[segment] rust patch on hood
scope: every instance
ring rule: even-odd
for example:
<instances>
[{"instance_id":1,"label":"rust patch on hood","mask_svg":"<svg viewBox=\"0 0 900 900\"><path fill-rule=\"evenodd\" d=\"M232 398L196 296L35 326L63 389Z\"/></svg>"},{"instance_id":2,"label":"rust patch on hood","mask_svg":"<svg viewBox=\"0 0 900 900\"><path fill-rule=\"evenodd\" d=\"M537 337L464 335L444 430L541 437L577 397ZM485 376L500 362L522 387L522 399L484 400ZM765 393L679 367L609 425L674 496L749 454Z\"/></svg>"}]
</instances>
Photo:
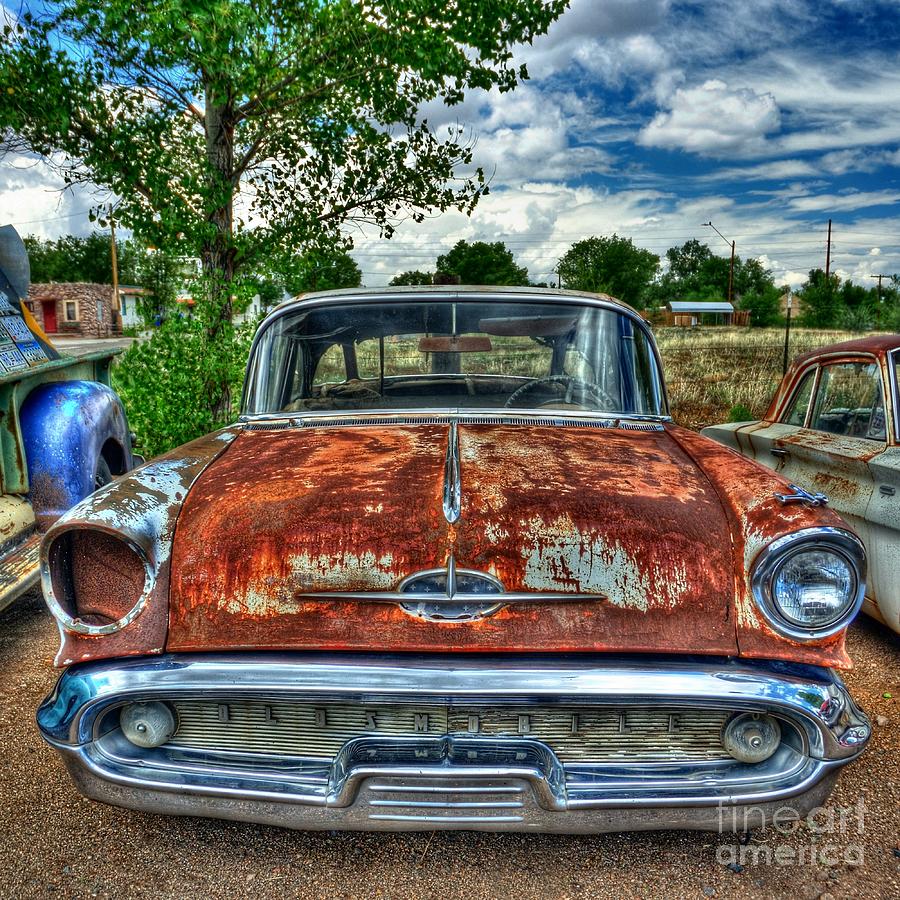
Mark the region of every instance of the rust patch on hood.
<instances>
[{"instance_id":1,"label":"rust patch on hood","mask_svg":"<svg viewBox=\"0 0 900 900\"><path fill-rule=\"evenodd\" d=\"M727 520L714 490L679 446L665 432L459 424L462 515L453 526L443 517L442 496L448 425L364 426L247 432L195 482L179 520L172 557L169 650L223 649L228 647L429 650L599 650L734 653L733 598L735 580ZM419 620L390 603L311 599L331 591L390 591L415 571L444 567L451 552L459 567L496 574L509 591L603 594L608 600L508 606L489 618L463 623Z\"/></svg>"}]
</instances>

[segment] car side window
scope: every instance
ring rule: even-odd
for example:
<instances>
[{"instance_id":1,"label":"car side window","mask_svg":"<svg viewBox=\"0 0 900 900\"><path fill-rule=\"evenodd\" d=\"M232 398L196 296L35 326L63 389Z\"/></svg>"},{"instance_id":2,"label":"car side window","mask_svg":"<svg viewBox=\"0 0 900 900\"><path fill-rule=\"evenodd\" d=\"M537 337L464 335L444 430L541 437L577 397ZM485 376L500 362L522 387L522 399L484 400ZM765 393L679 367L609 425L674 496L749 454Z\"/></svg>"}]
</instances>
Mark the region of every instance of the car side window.
<instances>
[{"instance_id":1,"label":"car side window","mask_svg":"<svg viewBox=\"0 0 900 900\"><path fill-rule=\"evenodd\" d=\"M800 426L804 425L815 378L816 370L814 366L805 374L790 403L782 415L781 423L791 425Z\"/></svg>"},{"instance_id":2,"label":"car side window","mask_svg":"<svg viewBox=\"0 0 900 900\"><path fill-rule=\"evenodd\" d=\"M835 434L879 441L886 441L886 421L880 371L877 363L860 361L834 364L823 368L814 405L810 428Z\"/></svg>"}]
</instances>

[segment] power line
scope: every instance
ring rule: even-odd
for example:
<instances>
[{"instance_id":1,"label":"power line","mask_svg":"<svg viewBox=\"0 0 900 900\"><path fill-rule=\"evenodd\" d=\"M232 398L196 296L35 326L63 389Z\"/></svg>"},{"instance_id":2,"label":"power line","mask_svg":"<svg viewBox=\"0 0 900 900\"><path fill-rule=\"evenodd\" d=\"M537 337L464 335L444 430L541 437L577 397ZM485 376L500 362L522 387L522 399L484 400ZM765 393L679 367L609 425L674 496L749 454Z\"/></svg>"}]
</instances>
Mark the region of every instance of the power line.
<instances>
[{"instance_id":1,"label":"power line","mask_svg":"<svg viewBox=\"0 0 900 900\"><path fill-rule=\"evenodd\" d=\"M52 218L39 219L15 222L9 223L15 226L34 224L41 224L58 221L71 218L78 216L86 216L89 214L84 211L79 211Z\"/></svg>"}]
</instances>

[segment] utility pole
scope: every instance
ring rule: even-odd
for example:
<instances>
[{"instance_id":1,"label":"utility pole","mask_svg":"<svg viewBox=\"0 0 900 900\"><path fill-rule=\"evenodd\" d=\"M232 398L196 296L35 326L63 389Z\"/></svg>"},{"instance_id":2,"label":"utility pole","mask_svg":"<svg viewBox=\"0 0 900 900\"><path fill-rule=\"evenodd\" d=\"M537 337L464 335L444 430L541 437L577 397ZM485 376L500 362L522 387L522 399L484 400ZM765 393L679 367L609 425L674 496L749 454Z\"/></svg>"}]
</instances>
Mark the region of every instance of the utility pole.
<instances>
[{"instance_id":1,"label":"utility pole","mask_svg":"<svg viewBox=\"0 0 900 900\"><path fill-rule=\"evenodd\" d=\"M731 248L731 256L729 274L728 297L728 302L733 304L733 282L735 259L735 241L729 241L710 221L706 223L701 223L705 227L711 227Z\"/></svg>"},{"instance_id":2,"label":"utility pole","mask_svg":"<svg viewBox=\"0 0 900 900\"><path fill-rule=\"evenodd\" d=\"M735 241L732 239L731 246L731 254L729 274L728 299L728 303L732 303L733 297L733 283L735 259Z\"/></svg>"},{"instance_id":3,"label":"utility pole","mask_svg":"<svg viewBox=\"0 0 900 900\"><path fill-rule=\"evenodd\" d=\"M878 291L877 295L879 307L882 301L882 280L885 278L889 278L892 276L889 274L875 274L868 277L874 278L878 280Z\"/></svg>"},{"instance_id":4,"label":"utility pole","mask_svg":"<svg viewBox=\"0 0 900 900\"><path fill-rule=\"evenodd\" d=\"M827 284L830 274L831 241L832 237L832 221L830 218L828 221L827 237L826 252L826 261L825 270L826 282Z\"/></svg>"},{"instance_id":5,"label":"utility pole","mask_svg":"<svg viewBox=\"0 0 900 900\"><path fill-rule=\"evenodd\" d=\"M113 215L113 208L111 204L109 210L110 216L111 238L111 256L113 300L112 315L112 330L114 330L116 325L120 324L121 319L120 312L120 302L118 280L117 247L116 246L115 227Z\"/></svg>"}]
</instances>

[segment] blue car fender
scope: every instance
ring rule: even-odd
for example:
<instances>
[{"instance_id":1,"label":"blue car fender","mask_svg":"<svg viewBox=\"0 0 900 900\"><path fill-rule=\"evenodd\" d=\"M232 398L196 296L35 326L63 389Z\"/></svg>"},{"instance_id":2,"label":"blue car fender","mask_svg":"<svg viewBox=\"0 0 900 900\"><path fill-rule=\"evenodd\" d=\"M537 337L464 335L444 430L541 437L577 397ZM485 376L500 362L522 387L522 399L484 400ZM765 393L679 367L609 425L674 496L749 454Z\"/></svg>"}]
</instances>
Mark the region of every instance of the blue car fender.
<instances>
[{"instance_id":1,"label":"blue car fender","mask_svg":"<svg viewBox=\"0 0 900 900\"><path fill-rule=\"evenodd\" d=\"M40 385L30 393L21 407L19 419L29 476L29 496L39 527L43 530L72 506L114 476L129 471L133 465L130 436L125 412L120 399L112 389L98 382L74 380Z\"/></svg>"}]
</instances>

